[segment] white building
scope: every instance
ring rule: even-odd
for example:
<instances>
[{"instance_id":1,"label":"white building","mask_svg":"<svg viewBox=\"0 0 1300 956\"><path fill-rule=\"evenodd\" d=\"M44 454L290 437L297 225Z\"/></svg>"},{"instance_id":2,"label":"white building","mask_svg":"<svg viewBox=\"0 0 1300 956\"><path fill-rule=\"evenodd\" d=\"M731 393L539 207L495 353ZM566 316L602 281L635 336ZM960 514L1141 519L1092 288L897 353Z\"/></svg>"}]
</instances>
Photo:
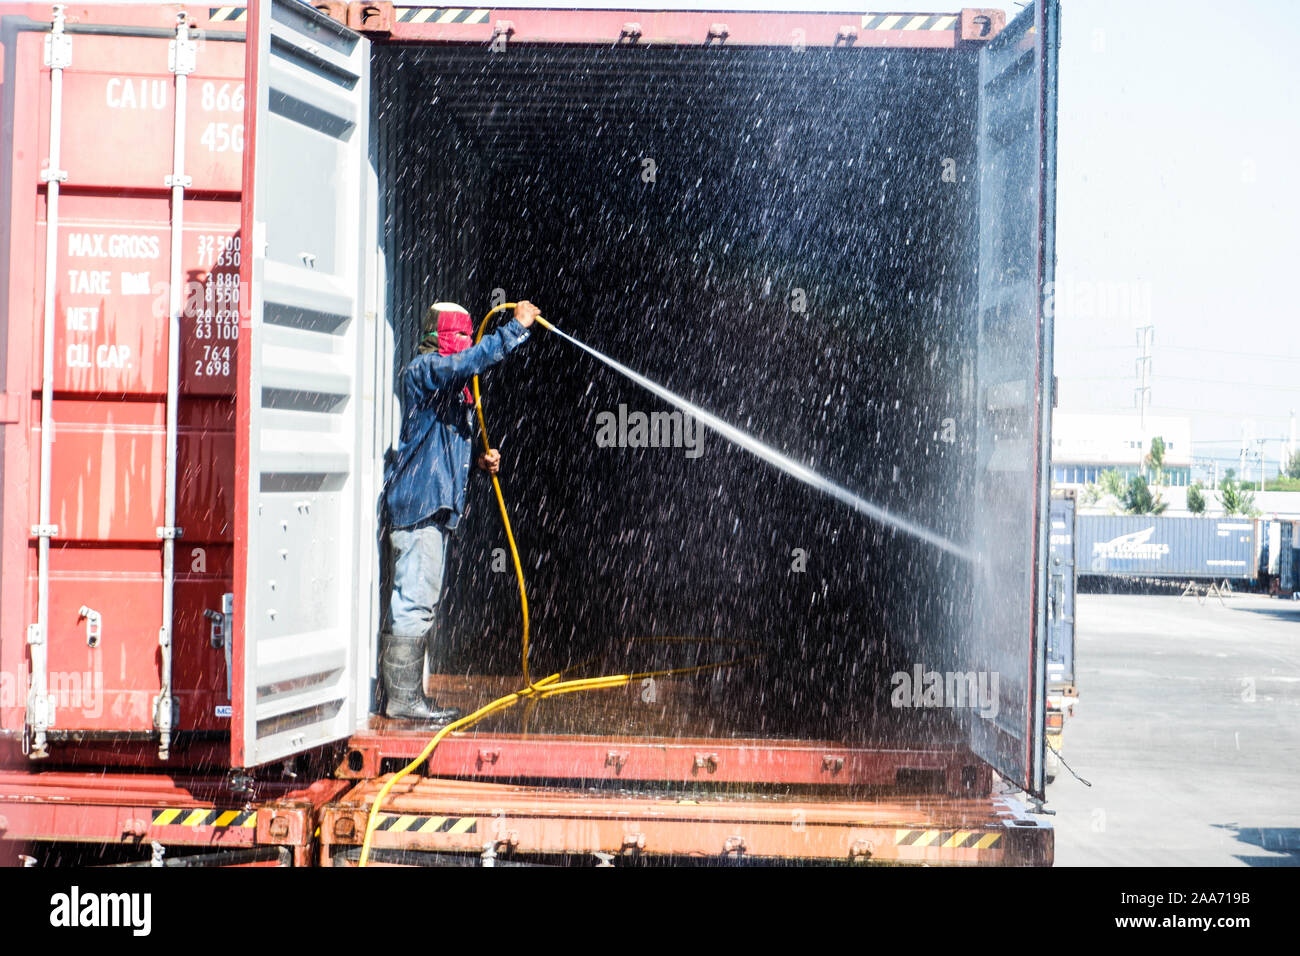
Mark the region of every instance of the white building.
<instances>
[{"instance_id":1,"label":"white building","mask_svg":"<svg viewBox=\"0 0 1300 956\"><path fill-rule=\"evenodd\" d=\"M1164 469L1166 485L1187 486L1191 479L1191 455L1190 424L1188 418L1147 415L1144 422L1137 413L1083 413L1054 410L1052 427L1052 477L1057 486L1080 486L1095 482L1102 472L1113 469L1126 477L1144 472L1144 458L1149 453L1153 437L1161 437L1165 444Z\"/></svg>"}]
</instances>

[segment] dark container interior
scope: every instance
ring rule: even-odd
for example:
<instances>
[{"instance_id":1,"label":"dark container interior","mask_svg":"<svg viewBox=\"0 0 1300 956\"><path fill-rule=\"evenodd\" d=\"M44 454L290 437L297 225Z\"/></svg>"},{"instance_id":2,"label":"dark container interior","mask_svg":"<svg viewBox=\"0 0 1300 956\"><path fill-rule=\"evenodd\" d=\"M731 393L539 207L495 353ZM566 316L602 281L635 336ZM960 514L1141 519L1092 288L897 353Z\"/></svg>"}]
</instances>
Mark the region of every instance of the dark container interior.
<instances>
[{"instance_id":1,"label":"dark container interior","mask_svg":"<svg viewBox=\"0 0 1300 956\"><path fill-rule=\"evenodd\" d=\"M855 493L962 545L968 537L972 493L977 222L975 51L949 50L517 46L497 54L486 46L375 45L373 89L389 311L397 331L394 374L414 355L420 316L431 301L454 299L482 317L495 291L534 301L559 326ZM959 738L950 712L890 706L894 673L945 668L969 624L971 581L963 560L863 516L705 430L698 458L681 448L597 447L599 413L671 411L663 402L539 327L526 345L482 379L489 432L504 456L503 485L528 579L536 675L586 662L581 675L693 665L758 654L758 659L688 677L694 705L666 732L727 737L757 736L935 744ZM492 571L493 550L507 547L488 480L473 477L469 513L454 545L435 671L458 675L519 675L519 601L513 573ZM604 692L532 729L592 733L615 696ZM637 642L650 635L707 641Z\"/></svg>"}]
</instances>

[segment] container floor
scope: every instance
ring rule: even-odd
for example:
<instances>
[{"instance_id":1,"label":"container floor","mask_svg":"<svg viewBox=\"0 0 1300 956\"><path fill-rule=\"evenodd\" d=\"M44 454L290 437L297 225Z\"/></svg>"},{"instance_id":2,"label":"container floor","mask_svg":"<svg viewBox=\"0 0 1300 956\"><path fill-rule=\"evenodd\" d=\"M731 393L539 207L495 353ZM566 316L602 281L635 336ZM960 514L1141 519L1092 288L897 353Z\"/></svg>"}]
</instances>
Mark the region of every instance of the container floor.
<instances>
[{"instance_id":1,"label":"container floor","mask_svg":"<svg viewBox=\"0 0 1300 956\"><path fill-rule=\"evenodd\" d=\"M772 732L760 701L751 697L746 704L737 698L748 691L744 664L728 669L729 673L640 680L622 687L573 693L521 704L492 715L474 726L477 732L529 735L571 735L655 739L791 739L791 735ZM843 725L831 738L836 744L923 748L959 745L963 738L955 722L942 712L929 714L926 734L917 734L915 723L902 723L883 720ZM425 689L439 705L459 707L466 714L524 686L523 678L493 675L439 675L429 676ZM371 717L371 730L401 732L413 729L410 722Z\"/></svg>"}]
</instances>

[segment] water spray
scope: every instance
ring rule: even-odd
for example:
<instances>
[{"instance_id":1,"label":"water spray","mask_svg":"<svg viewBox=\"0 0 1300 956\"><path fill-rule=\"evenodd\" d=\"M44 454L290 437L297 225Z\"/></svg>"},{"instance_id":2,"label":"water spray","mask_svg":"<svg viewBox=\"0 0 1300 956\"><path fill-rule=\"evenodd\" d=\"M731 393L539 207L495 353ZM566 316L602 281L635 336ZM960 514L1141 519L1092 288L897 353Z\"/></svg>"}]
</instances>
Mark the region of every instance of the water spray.
<instances>
[{"instance_id":1,"label":"water spray","mask_svg":"<svg viewBox=\"0 0 1300 956\"><path fill-rule=\"evenodd\" d=\"M525 579L498 476L493 473L492 480L519 587L522 616L522 654L523 688L496 700L439 729L421 753L386 781L370 807L358 865L366 868L381 806L397 782L421 767L447 735L467 729L491 715L525 701L526 708L543 699L562 694L619 687L647 678L681 676L729 667L757 659L757 654L705 665L565 680L562 671L534 681L529 672L530 624ZM731 442L747 450L800 481L827 494L871 518L969 561L970 553L939 535L865 500L700 407L558 329L539 315L534 321L617 372L700 421ZM476 374L472 386L484 450L491 449L482 407L479 379ZM480 324L475 341L480 341L492 316L501 311L514 308L517 303L504 303L491 309ZM656 637L637 639L643 641L677 641L708 642L702 638ZM714 641L747 646L743 641Z\"/></svg>"},{"instance_id":2,"label":"water spray","mask_svg":"<svg viewBox=\"0 0 1300 956\"><path fill-rule=\"evenodd\" d=\"M538 316L535 321L551 332L595 358L610 368L691 416L734 444L750 452L799 481L834 498L844 504L878 522L889 526L968 561L973 558L969 551L930 530L869 501L825 477L713 414L580 341Z\"/></svg>"}]
</instances>

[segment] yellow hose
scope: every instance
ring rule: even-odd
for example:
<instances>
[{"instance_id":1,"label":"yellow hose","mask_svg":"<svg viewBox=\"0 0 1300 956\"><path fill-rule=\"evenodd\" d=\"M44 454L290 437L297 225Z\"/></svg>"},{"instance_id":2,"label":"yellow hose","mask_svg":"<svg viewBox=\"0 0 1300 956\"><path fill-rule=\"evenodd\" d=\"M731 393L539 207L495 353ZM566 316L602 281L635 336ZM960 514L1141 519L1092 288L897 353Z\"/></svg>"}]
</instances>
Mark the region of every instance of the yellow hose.
<instances>
[{"instance_id":1,"label":"yellow hose","mask_svg":"<svg viewBox=\"0 0 1300 956\"><path fill-rule=\"evenodd\" d=\"M529 648L530 628L526 589L519 552L514 538L498 476L493 473L492 482L513 560L519 588L522 614L522 665L525 687L492 702L438 730L420 754L390 778L381 788L370 808L359 863L360 867L366 867L381 806L397 782L414 771L431 756L438 745L450 733L467 728L496 712L503 710L522 700L532 703L548 697L575 692L612 688L648 678L682 675L730 666L756 659L756 655L710 664L618 675L560 681L563 670L533 683L529 677ZM482 408L479 379L475 374L473 381L473 394L485 451L491 449ZM746 644L750 642L674 637L638 638L633 641ZM481 340L489 321L497 312L515 307L516 303L503 303L490 310L478 328L475 345ZM540 316L534 320L548 330L552 326Z\"/></svg>"},{"instance_id":2,"label":"yellow hose","mask_svg":"<svg viewBox=\"0 0 1300 956\"><path fill-rule=\"evenodd\" d=\"M511 552L520 594L523 624L522 647L522 673L524 681L529 688L534 687L529 677L530 627L525 581L518 550L513 534L498 476L492 473L491 478L504 528ZM473 396L485 452L491 449L484 416L481 398L479 376L475 375L473 379ZM490 320L498 312L516 307L517 303L510 302L499 305L491 309L480 323L475 340L476 346L480 341ZM550 325L538 315L536 321L549 329Z\"/></svg>"}]
</instances>

